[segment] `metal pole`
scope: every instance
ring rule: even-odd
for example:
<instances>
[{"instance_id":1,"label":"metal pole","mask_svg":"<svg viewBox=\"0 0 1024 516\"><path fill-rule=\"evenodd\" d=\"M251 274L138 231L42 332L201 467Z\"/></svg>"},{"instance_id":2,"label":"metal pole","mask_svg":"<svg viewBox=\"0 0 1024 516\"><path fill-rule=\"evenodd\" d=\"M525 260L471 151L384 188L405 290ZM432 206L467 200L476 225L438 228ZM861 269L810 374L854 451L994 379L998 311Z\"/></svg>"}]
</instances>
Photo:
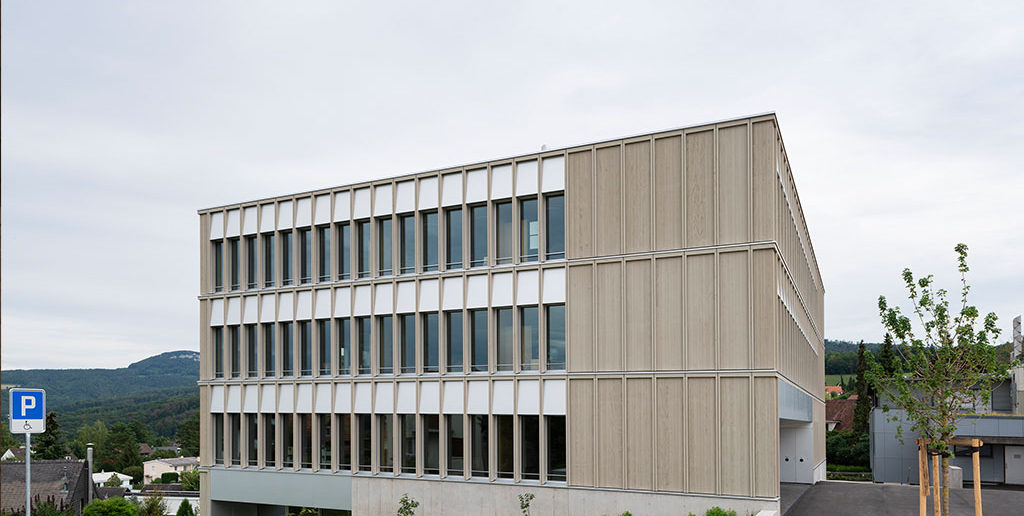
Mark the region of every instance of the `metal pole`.
<instances>
[{"instance_id":1,"label":"metal pole","mask_svg":"<svg viewBox=\"0 0 1024 516\"><path fill-rule=\"evenodd\" d=\"M87 459L89 468L88 501L90 504L93 498L93 493L94 487L92 475L93 475L93 443L87 443Z\"/></svg>"},{"instance_id":2,"label":"metal pole","mask_svg":"<svg viewBox=\"0 0 1024 516\"><path fill-rule=\"evenodd\" d=\"M31 433L25 432L26 446L25 457L26 471L25 476L26 496L25 516L31 516L31 496L30 492L31 478L31 471L30 467L31 457Z\"/></svg>"}]
</instances>

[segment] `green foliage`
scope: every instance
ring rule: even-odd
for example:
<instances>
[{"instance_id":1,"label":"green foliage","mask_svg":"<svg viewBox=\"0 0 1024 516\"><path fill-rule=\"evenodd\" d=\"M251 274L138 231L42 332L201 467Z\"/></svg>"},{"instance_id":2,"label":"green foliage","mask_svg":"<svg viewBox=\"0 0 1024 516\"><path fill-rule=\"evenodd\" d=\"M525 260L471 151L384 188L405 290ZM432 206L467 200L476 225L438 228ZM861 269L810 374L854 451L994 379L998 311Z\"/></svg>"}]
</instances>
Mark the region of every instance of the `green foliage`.
<instances>
[{"instance_id":1,"label":"green foliage","mask_svg":"<svg viewBox=\"0 0 1024 516\"><path fill-rule=\"evenodd\" d=\"M103 483L104 487L120 487L123 481L117 474L112 474L104 484Z\"/></svg>"},{"instance_id":2,"label":"green foliage","mask_svg":"<svg viewBox=\"0 0 1024 516\"><path fill-rule=\"evenodd\" d=\"M174 458L178 456L176 453L170 450L155 450L148 458L147 460L159 459L164 458Z\"/></svg>"},{"instance_id":3,"label":"green foliage","mask_svg":"<svg viewBox=\"0 0 1024 516\"><path fill-rule=\"evenodd\" d=\"M177 483L179 479L178 473L174 472L166 472L161 475L160 479L161 483Z\"/></svg>"},{"instance_id":4,"label":"green foliage","mask_svg":"<svg viewBox=\"0 0 1024 516\"><path fill-rule=\"evenodd\" d=\"M64 433L59 424L56 413L52 411L46 415L46 431L33 439L33 456L40 459L51 460L58 460L63 458L68 455L68 448L64 439Z\"/></svg>"},{"instance_id":5,"label":"green foliage","mask_svg":"<svg viewBox=\"0 0 1024 516\"><path fill-rule=\"evenodd\" d=\"M32 511L33 516L74 516L75 514L73 506L68 505L61 508L50 502L43 502L45 503L33 504Z\"/></svg>"},{"instance_id":6,"label":"green foliage","mask_svg":"<svg viewBox=\"0 0 1024 516\"><path fill-rule=\"evenodd\" d=\"M717 506L710 509L704 513L704 516L736 516L737 514L735 510L725 510ZM690 513L690 516L697 516L693 514L695 513Z\"/></svg>"},{"instance_id":7,"label":"green foliage","mask_svg":"<svg viewBox=\"0 0 1024 516\"><path fill-rule=\"evenodd\" d=\"M183 499L176 512L176 516L195 516L195 514L191 506L191 505L187 499Z\"/></svg>"},{"instance_id":8,"label":"green foliage","mask_svg":"<svg viewBox=\"0 0 1024 516\"><path fill-rule=\"evenodd\" d=\"M138 465L139 466L130 466L123 468L123 472L128 475L132 476L132 483L135 484L142 482L144 474L144 470L142 466Z\"/></svg>"},{"instance_id":9,"label":"green foliage","mask_svg":"<svg viewBox=\"0 0 1024 516\"><path fill-rule=\"evenodd\" d=\"M128 472L127 468L134 466L142 466L138 443L135 437L135 433L129 425L124 423L116 423L110 429L107 437L100 449L100 457L99 468Z\"/></svg>"},{"instance_id":10,"label":"green foliage","mask_svg":"<svg viewBox=\"0 0 1024 516\"><path fill-rule=\"evenodd\" d=\"M525 493L517 495L521 512L523 516L529 516L530 512L530 505L535 496L533 493Z\"/></svg>"},{"instance_id":11,"label":"green foliage","mask_svg":"<svg viewBox=\"0 0 1024 516\"><path fill-rule=\"evenodd\" d=\"M853 421L853 432L860 434L867 434L869 430L869 417L871 409L871 405L868 382L866 378L867 364L868 359L867 354L863 341L861 341L858 352L858 361L855 387L858 398L856 403Z\"/></svg>"},{"instance_id":12,"label":"green foliage","mask_svg":"<svg viewBox=\"0 0 1024 516\"><path fill-rule=\"evenodd\" d=\"M23 445L23 439L21 442L10 433L8 427L6 418L0 418L0 449L1 447L0 454L10 448L16 448Z\"/></svg>"},{"instance_id":13,"label":"green foliage","mask_svg":"<svg viewBox=\"0 0 1024 516\"><path fill-rule=\"evenodd\" d=\"M891 376L895 374L899 366L897 363L897 359L893 343L892 336L890 333L886 333L882 347L878 357L878 364L887 376Z\"/></svg>"},{"instance_id":14,"label":"green foliage","mask_svg":"<svg viewBox=\"0 0 1024 516\"><path fill-rule=\"evenodd\" d=\"M84 508L82 512L82 516L138 516L136 505L121 497L115 497L104 500L95 499Z\"/></svg>"},{"instance_id":15,"label":"green foliage","mask_svg":"<svg viewBox=\"0 0 1024 516\"><path fill-rule=\"evenodd\" d=\"M409 497L408 494L403 494L399 501L399 508L397 512L397 516L414 516L416 508L419 506L419 502Z\"/></svg>"},{"instance_id":16,"label":"green foliage","mask_svg":"<svg viewBox=\"0 0 1024 516\"><path fill-rule=\"evenodd\" d=\"M136 500L137 512L138 516L164 516L167 510L166 502L162 496L158 494L152 494L145 497L141 500Z\"/></svg>"},{"instance_id":17,"label":"green foliage","mask_svg":"<svg viewBox=\"0 0 1024 516\"><path fill-rule=\"evenodd\" d=\"M192 415L179 426L176 435L176 440L180 443L183 456L199 456L200 434L200 423L198 409Z\"/></svg>"},{"instance_id":18,"label":"green foliage","mask_svg":"<svg viewBox=\"0 0 1024 516\"><path fill-rule=\"evenodd\" d=\"M826 458L828 464L859 466L870 467L870 436L865 433L859 433L852 430L837 430L828 433L826 437Z\"/></svg>"},{"instance_id":19,"label":"green foliage","mask_svg":"<svg viewBox=\"0 0 1024 516\"><path fill-rule=\"evenodd\" d=\"M75 438L71 444L71 450L77 457L82 458L86 457L88 443L93 443L94 449L94 459L98 466L101 462L98 452L103 448L107 438L108 430L105 424L101 421L96 421L91 424L85 424L79 427Z\"/></svg>"},{"instance_id":20,"label":"green foliage","mask_svg":"<svg viewBox=\"0 0 1024 516\"><path fill-rule=\"evenodd\" d=\"M182 488L187 491L200 491L200 474L198 470L194 470L180 473L180 480L182 484Z\"/></svg>"},{"instance_id":21,"label":"green foliage","mask_svg":"<svg viewBox=\"0 0 1024 516\"><path fill-rule=\"evenodd\" d=\"M850 465L827 463L827 471L833 472L871 472L870 466L856 465Z\"/></svg>"},{"instance_id":22,"label":"green foliage","mask_svg":"<svg viewBox=\"0 0 1024 516\"><path fill-rule=\"evenodd\" d=\"M319 512L316 508L308 507L302 507L296 512L288 512L288 516L317 516Z\"/></svg>"}]
</instances>

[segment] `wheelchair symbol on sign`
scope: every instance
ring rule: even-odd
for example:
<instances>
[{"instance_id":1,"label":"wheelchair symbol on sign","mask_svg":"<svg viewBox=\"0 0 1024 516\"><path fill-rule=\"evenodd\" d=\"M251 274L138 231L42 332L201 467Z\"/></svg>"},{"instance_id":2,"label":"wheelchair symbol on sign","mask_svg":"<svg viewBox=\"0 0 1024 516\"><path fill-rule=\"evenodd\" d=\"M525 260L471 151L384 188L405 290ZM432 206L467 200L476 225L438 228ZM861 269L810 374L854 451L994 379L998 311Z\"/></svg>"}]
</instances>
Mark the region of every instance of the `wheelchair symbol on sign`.
<instances>
[{"instance_id":1,"label":"wheelchair symbol on sign","mask_svg":"<svg viewBox=\"0 0 1024 516\"><path fill-rule=\"evenodd\" d=\"M26 421L23 426L24 430L30 430L32 429L32 425L28 422Z\"/></svg>"}]
</instances>

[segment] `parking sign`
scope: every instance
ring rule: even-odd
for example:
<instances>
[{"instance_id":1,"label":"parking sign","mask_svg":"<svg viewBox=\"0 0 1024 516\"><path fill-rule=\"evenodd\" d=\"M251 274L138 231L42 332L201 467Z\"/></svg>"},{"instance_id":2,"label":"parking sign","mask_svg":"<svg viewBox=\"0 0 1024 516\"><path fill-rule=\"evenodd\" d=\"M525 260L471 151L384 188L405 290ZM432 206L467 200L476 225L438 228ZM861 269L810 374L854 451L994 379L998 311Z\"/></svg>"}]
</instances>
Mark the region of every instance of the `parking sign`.
<instances>
[{"instance_id":1,"label":"parking sign","mask_svg":"<svg viewBox=\"0 0 1024 516\"><path fill-rule=\"evenodd\" d=\"M41 389L34 389L12 388L10 392L10 429L12 433L19 434L41 433L45 432L45 391Z\"/></svg>"}]
</instances>

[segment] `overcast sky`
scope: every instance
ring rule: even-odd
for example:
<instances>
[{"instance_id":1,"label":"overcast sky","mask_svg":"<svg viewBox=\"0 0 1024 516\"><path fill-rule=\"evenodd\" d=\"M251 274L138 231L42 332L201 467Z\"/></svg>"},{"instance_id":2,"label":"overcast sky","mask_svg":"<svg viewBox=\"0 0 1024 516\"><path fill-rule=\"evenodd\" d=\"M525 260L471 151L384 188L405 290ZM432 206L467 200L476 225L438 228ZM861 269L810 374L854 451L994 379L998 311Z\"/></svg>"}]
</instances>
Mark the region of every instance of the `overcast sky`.
<instances>
[{"instance_id":1,"label":"overcast sky","mask_svg":"<svg viewBox=\"0 0 1024 516\"><path fill-rule=\"evenodd\" d=\"M677 2L502 2L368 2L362 7L340 2L5 2L2 7L2 368L117 367L163 351L198 348L198 209L539 150L769 111L777 112L826 289L826 338L881 340L876 297L905 298L899 276L904 267L933 274L955 290L953 245L962 240L971 247L973 301L982 311L997 311L1007 340L1012 317L1024 311L1024 3L925 2L915 7L891 2L718 2L715 7Z\"/></svg>"}]
</instances>

